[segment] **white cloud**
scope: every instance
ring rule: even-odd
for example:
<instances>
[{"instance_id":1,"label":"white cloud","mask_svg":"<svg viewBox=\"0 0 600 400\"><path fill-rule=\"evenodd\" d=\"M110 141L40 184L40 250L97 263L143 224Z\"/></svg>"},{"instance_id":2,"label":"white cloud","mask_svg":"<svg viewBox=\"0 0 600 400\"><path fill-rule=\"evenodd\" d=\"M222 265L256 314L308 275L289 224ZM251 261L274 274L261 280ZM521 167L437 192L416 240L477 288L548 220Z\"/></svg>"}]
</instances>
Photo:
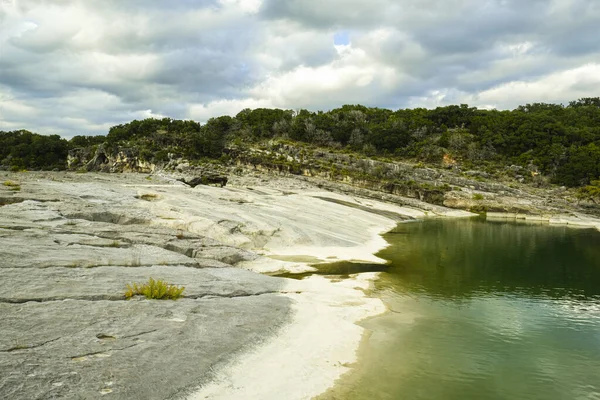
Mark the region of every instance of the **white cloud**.
<instances>
[{"instance_id":1,"label":"white cloud","mask_svg":"<svg viewBox=\"0 0 600 400\"><path fill-rule=\"evenodd\" d=\"M245 98L247 99L229 100L219 100L211 102L207 104L193 104L189 106L187 118L202 122L205 122L212 117L225 116L223 115L233 116L237 115L242 110L248 108L252 109L259 108L271 108L276 107L268 100L261 99Z\"/></svg>"},{"instance_id":2,"label":"white cloud","mask_svg":"<svg viewBox=\"0 0 600 400\"><path fill-rule=\"evenodd\" d=\"M262 5L262 0L220 0L221 4L226 7L234 7L239 9L245 12L252 13L257 13Z\"/></svg>"},{"instance_id":3,"label":"white cloud","mask_svg":"<svg viewBox=\"0 0 600 400\"><path fill-rule=\"evenodd\" d=\"M43 133L58 133L68 136L85 133L105 133L111 125L149 116L192 118L202 121L221 114L234 115L244 108L266 107L328 109L352 102L381 107L433 106L464 102L479 106L506 108L537 101L562 102L600 94L598 61L600 54L597 27L600 22L600 3L588 0L450 0L443 2L435 0L338 0L325 2L314 0L199 0L167 3L161 0L105 0L99 3L85 0L20 0L11 5L4 2L0 15L0 129L24 128ZM350 43L334 46L334 36L341 31Z\"/></svg>"},{"instance_id":4,"label":"white cloud","mask_svg":"<svg viewBox=\"0 0 600 400\"><path fill-rule=\"evenodd\" d=\"M423 96L410 99L412 106L423 105L430 108L452 104L464 103L481 108L513 109L520 105L537 102L566 104L570 101L600 93L600 63L591 63L575 68L553 73L527 81L516 81L506 82L486 90L476 93L470 93L448 88L432 91Z\"/></svg>"},{"instance_id":5,"label":"white cloud","mask_svg":"<svg viewBox=\"0 0 600 400\"><path fill-rule=\"evenodd\" d=\"M532 81L516 81L505 83L471 97L474 102L481 102L494 105L498 108L512 108L523 103L522 99L526 99L527 103L539 102L556 103L563 103L583 97L587 97L592 93L600 94L600 64L595 63L564 71L556 72Z\"/></svg>"},{"instance_id":6,"label":"white cloud","mask_svg":"<svg viewBox=\"0 0 600 400\"><path fill-rule=\"evenodd\" d=\"M265 98L282 107L289 108L305 107L310 108L327 108L348 103L356 103L366 100L373 100L373 97L383 93L390 87L395 87L399 81L399 76L395 70L372 59L362 49L355 49L350 46L344 46L338 54L337 58L327 64L315 67L309 67L301 65L287 72L271 76L250 91L255 98ZM376 89L370 91L364 89Z\"/></svg>"}]
</instances>

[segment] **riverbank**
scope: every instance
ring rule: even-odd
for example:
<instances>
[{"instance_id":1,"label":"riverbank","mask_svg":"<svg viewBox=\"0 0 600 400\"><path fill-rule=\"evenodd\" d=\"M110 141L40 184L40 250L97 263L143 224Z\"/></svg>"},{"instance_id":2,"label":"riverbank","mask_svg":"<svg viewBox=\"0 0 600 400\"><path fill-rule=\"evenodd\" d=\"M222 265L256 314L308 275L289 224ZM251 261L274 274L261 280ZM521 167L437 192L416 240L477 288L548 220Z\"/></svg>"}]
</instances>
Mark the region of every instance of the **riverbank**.
<instances>
[{"instance_id":1,"label":"riverbank","mask_svg":"<svg viewBox=\"0 0 600 400\"><path fill-rule=\"evenodd\" d=\"M343 280L314 276L298 281L264 275L311 272L314 264L341 261L384 262L373 255L388 244L380 235L394 228L401 221L432 218L473 216L467 212L411 201L409 208L366 196L366 191L353 192L328 185L319 179L259 174L232 177L226 187L198 186L192 189L170 175L43 173L3 173L0 180L11 183L0 188L0 266L4 278L0 284L0 307L9 322L0 333L0 351L7 355L0 364L0 395L18 400L52 395L67 398L110 393L112 398L225 398L304 399L320 394L351 368L360 342L366 331L356 322L386 311L381 301L365 294L377 274L359 274ZM149 276L187 287L183 299L176 302L126 301L123 294L126 283L145 281ZM152 371L139 378L139 364ZM44 325L44 332L33 327Z\"/></svg>"},{"instance_id":2,"label":"riverbank","mask_svg":"<svg viewBox=\"0 0 600 400\"><path fill-rule=\"evenodd\" d=\"M309 399L323 392L333 385L334 381L348 371L356 361L356 351L365 331L356 322L385 312L386 308L379 299L368 297L364 292L375 277L373 273L360 275L336 282L316 275L301 281L289 281L285 289L291 292L285 295L293 301L293 318L270 342L235 360L217 375L217 379L189 397L188 400L213 399L234 399L238 398L257 399Z\"/></svg>"},{"instance_id":3,"label":"riverbank","mask_svg":"<svg viewBox=\"0 0 600 400\"><path fill-rule=\"evenodd\" d=\"M510 213L488 212L485 217L490 220L512 220L532 222L542 222L547 223L550 225L567 225L571 227L588 228L595 228L600 231L600 219L586 215L575 213L560 215L562 214L524 214Z\"/></svg>"},{"instance_id":4,"label":"riverbank","mask_svg":"<svg viewBox=\"0 0 600 400\"><path fill-rule=\"evenodd\" d=\"M542 221L474 219L465 220L438 220L401 224L390 234L384 236L391 245L377 254L391 263L376 282L373 295L383 300L391 312L361 322L371 333L361 345L357 367L340 379L332 389L316 399L322 400L339 399L458 399L475 398L498 399L513 398L533 400L544 399L595 398L600 392L595 373L600 362L600 348L595 340L600 322L600 292L596 283L600 278L600 234L594 229L572 229L570 225L552 225Z\"/></svg>"},{"instance_id":5,"label":"riverbank","mask_svg":"<svg viewBox=\"0 0 600 400\"><path fill-rule=\"evenodd\" d=\"M320 190L308 182L295 179L273 178L266 182L246 178L232 183L236 185L227 190L199 187L194 190L209 198L214 210L225 213L243 229L234 229L234 236L206 226L213 226L206 220L211 218L199 203L177 193L164 194L162 204L150 204L154 213L162 215L175 208L179 212L160 222L176 228L208 234L220 241L241 246L262 246L260 250L254 249L263 257L239 262L238 266L260 273L287 272L298 273L315 270L309 264L342 261L381 263L386 262L373 255L388 245L381 235L393 229L399 221L430 218L431 214L414 208L400 207L387 203ZM191 400L245 398L252 399L309 399L325 391L355 364L357 351L366 331L357 322L387 311L384 303L366 294L377 273L355 274L343 280L314 275L302 280L288 279L280 294L292 301L292 319L270 340L263 345L233 359L227 367L221 370L213 381L187 398ZM444 210L452 217L467 217L473 214L452 210ZM271 240L266 240L250 230L251 226L260 227L261 235L270 235ZM242 214L239 209L239 204L252 206L251 213ZM270 234L276 226L276 234Z\"/></svg>"},{"instance_id":6,"label":"riverbank","mask_svg":"<svg viewBox=\"0 0 600 400\"><path fill-rule=\"evenodd\" d=\"M378 235L393 228L399 220L428 217L425 211L327 191L308 181L278 177L240 177L225 188L204 186L190 188L168 176L125 174L28 173L2 173L0 192L0 267L3 277L0 283L0 310L7 322L0 330L0 395L5 398L24 399L53 396L63 398L92 397L107 394L116 399L143 398L155 399L184 398L202 387L215 396L227 396L232 385L259 398L305 398L322 392L350 367L364 330L354 323L384 310L381 302L364 294L372 274L336 282L317 276L298 281L256 274L311 271L311 263L347 260L375 262L373 254L387 243ZM125 300L125 284L145 282L150 276L186 288L182 299L175 301ZM279 372L280 385L272 386L273 369Z\"/></svg>"}]
</instances>

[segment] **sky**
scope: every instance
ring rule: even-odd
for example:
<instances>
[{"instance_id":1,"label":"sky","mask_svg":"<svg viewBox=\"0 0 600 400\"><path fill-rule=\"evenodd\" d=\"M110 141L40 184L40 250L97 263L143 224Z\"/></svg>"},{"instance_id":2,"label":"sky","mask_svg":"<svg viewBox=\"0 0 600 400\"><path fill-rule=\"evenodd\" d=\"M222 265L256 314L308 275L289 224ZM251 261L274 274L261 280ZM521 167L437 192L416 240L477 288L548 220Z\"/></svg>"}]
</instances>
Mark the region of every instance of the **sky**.
<instances>
[{"instance_id":1,"label":"sky","mask_svg":"<svg viewBox=\"0 0 600 400\"><path fill-rule=\"evenodd\" d=\"M26 129L35 132L70 137L80 134L105 134L111 126L147 117L189 119L203 122L214 116L235 115L244 108L274 107L288 109L328 110L346 104L359 104L390 109L439 106L464 103L481 108L511 109L521 104L537 102L565 103L579 98L600 96L600 0L153 0L0 0L0 130Z\"/></svg>"}]
</instances>

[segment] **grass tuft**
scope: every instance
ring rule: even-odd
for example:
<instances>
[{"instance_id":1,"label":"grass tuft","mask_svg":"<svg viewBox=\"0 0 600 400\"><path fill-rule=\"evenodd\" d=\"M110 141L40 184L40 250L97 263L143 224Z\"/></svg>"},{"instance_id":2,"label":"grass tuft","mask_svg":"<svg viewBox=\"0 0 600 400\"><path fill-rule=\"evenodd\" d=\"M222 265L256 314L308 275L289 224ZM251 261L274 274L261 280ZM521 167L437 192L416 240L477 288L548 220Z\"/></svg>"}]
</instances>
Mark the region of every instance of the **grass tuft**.
<instances>
[{"instance_id":1,"label":"grass tuft","mask_svg":"<svg viewBox=\"0 0 600 400\"><path fill-rule=\"evenodd\" d=\"M175 300L180 297L185 289L185 287L180 287L169 284L161 280L154 280L153 278L149 278L148 282L142 285L138 285L137 283L127 284L127 289L124 296L129 299L130 298L137 295L142 295L149 299L168 299Z\"/></svg>"}]
</instances>

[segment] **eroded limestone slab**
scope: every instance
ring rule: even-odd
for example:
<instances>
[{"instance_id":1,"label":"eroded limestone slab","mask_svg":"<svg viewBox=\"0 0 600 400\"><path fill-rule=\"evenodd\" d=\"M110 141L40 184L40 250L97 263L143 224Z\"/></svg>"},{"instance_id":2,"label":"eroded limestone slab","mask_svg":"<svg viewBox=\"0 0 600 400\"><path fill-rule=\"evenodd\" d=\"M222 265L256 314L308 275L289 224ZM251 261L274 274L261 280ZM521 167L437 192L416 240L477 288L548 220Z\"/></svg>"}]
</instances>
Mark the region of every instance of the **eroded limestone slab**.
<instances>
[{"instance_id":1,"label":"eroded limestone slab","mask_svg":"<svg viewBox=\"0 0 600 400\"><path fill-rule=\"evenodd\" d=\"M275 332L289 317L289 300L273 293L260 296L204 299L183 299L176 301L83 301L71 300L41 303L12 304L0 303L0 314L2 318L2 333L0 337L0 397L4 399L23 400L59 398L64 399L96 399L107 393L111 399L164 399L177 398L209 379L220 366L241 350L259 344Z\"/></svg>"}]
</instances>

